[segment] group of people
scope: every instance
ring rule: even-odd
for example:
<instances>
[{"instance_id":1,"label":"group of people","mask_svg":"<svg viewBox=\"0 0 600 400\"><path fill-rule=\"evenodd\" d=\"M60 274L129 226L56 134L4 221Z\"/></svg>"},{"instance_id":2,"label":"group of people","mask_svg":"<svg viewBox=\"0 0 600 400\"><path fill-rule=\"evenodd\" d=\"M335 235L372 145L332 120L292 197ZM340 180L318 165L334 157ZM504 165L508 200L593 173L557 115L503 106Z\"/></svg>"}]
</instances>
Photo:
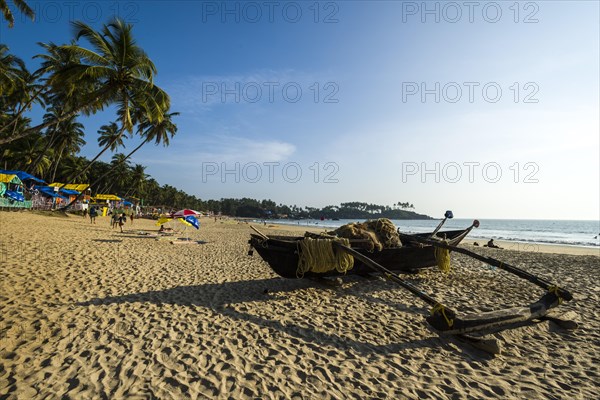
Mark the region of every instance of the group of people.
<instances>
[{"instance_id":1,"label":"group of people","mask_svg":"<svg viewBox=\"0 0 600 400\"><path fill-rule=\"evenodd\" d=\"M120 227L121 232L123 232L123 227L127 221L127 216L124 211L120 213L116 212L112 212L111 219L111 228L115 229L116 225ZM85 209L83 211L83 215L84 219L89 213L90 223L96 224L96 218L98 215L98 210L96 206L91 206L89 210ZM131 224L133 224L134 216L131 212L130 217Z\"/></svg>"},{"instance_id":2,"label":"group of people","mask_svg":"<svg viewBox=\"0 0 600 400\"><path fill-rule=\"evenodd\" d=\"M116 212L112 214L111 219L111 228L114 228L113 229L118 225L122 234L123 231L123 227L127 221L127 217L125 213L124 212L120 214ZM131 223L133 223L134 216L131 213Z\"/></svg>"}]
</instances>

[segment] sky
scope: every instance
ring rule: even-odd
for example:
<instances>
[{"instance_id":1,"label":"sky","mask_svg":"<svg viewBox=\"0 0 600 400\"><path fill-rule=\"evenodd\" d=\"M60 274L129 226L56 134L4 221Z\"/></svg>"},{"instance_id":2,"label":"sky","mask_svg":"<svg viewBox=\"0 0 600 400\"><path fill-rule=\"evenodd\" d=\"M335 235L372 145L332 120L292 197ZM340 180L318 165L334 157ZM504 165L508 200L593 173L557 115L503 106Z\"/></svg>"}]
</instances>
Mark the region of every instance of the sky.
<instances>
[{"instance_id":1,"label":"sky","mask_svg":"<svg viewBox=\"0 0 600 400\"><path fill-rule=\"evenodd\" d=\"M33 70L39 64L31 57L42 52L36 42L67 43L74 36L69 22L77 19L99 28L117 14L134 26L134 36L158 68L156 83L171 95L171 110L182 113L175 120L179 129L169 147L147 145L132 157L132 163L147 165L146 171L161 184L169 184L204 199L252 197L290 205L318 207L356 201L387 205L403 202L413 203L417 212L440 218L448 208L459 218L558 219L600 219L599 2L593 1L482 2L304 1L142 1L28 1L37 14L35 23L17 14L15 27L9 30L4 20L0 24L0 39ZM86 126L86 145L81 154L91 157L98 153L97 129L115 118L110 109L80 121ZM127 141L126 153L141 141L137 137Z\"/></svg>"}]
</instances>

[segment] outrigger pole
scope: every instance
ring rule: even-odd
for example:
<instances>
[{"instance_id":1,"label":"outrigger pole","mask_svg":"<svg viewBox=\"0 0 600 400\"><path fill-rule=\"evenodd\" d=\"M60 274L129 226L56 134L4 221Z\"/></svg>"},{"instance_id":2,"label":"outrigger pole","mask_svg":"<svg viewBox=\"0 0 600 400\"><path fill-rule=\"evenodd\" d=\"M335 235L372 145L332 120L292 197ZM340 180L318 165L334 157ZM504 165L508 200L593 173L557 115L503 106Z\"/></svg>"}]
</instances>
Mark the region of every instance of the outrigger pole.
<instances>
[{"instance_id":1,"label":"outrigger pole","mask_svg":"<svg viewBox=\"0 0 600 400\"><path fill-rule=\"evenodd\" d=\"M443 334L461 335L467 333L481 331L544 317L550 309L556 307L564 300L568 301L572 299L571 293L561 288L518 268L491 258L482 256L464 249L449 245L438 241L417 237L416 241L438 247L465 254L519 276L549 291L537 301L525 307L519 307L465 316L461 318L457 317L456 312L401 278L396 274L367 257L354 250L335 241L332 242L337 248L352 255L374 270L385 274L388 278L417 296L427 303L432 306L431 315L425 319L438 333Z\"/></svg>"},{"instance_id":2,"label":"outrigger pole","mask_svg":"<svg viewBox=\"0 0 600 400\"><path fill-rule=\"evenodd\" d=\"M561 300L569 301L574 298L570 292L555 285L550 282L538 277L519 268L490 257L483 256L469 250L448 244L440 241L418 237L414 237L413 240L418 242L449 250L469 256L485 263L516 275L550 292L554 293Z\"/></svg>"}]
</instances>

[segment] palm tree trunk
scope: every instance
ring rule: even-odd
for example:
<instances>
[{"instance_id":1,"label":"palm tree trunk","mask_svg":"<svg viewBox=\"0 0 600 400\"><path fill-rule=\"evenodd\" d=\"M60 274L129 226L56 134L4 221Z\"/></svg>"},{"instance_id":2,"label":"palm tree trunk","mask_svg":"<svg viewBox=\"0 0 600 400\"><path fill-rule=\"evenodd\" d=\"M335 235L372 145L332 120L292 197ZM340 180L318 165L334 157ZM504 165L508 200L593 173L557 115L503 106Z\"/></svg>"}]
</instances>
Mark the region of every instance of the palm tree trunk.
<instances>
[{"instance_id":1,"label":"palm tree trunk","mask_svg":"<svg viewBox=\"0 0 600 400\"><path fill-rule=\"evenodd\" d=\"M64 146L60 151L56 159L55 158L55 163L52 175L51 182L55 182L56 173L60 162L60 160L64 151Z\"/></svg>"},{"instance_id":2,"label":"palm tree trunk","mask_svg":"<svg viewBox=\"0 0 600 400\"><path fill-rule=\"evenodd\" d=\"M32 174L35 170L37 166L41 161L43 157L54 142L56 138L56 132L57 134L56 130L49 138L47 143L44 149L32 164L27 171L28 172ZM57 124L57 129L58 127L58 122Z\"/></svg>"},{"instance_id":3,"label":"palm tree trunk","mask_svg":"<svg viewBox=\"0 0 600 400\"><path fill-rule=\"evenodd\" d=\"M100 182L108 175L118 166L120 165L128 159L138 150L145 144L148 142L148 138L147 138L131 152L120 162L117 163L100 177L96 181L89 186L91 187L95 186ZM81 196L83 192L74 199L69 203L65 206L60 209L65 211L77 201ZM92 161L93 162L99 155Z\"/></svg>"},{"instance_id":4,"label":"palm tree trunk","mask_svg":"<svg viewBox=\"0 0 600 400\"><path fill-rule=\"evenodd\" d=\"M73 183L75 183L77 179L89 169L97 159L117 141L123 134L126 128L123 126L120 131L118 136L105 146L100 153L95 156L88 164L83 170L78 173L72 178L68 179L69 183ZM64 183L59 189L59 190L68 184L68 183ZM72 204L77 198L69 204L66 208ZM106 174L97 180L97 182L105 176ZM112 171L112 168L108 171L108 172Z\"/></svg>"}]
</instances>

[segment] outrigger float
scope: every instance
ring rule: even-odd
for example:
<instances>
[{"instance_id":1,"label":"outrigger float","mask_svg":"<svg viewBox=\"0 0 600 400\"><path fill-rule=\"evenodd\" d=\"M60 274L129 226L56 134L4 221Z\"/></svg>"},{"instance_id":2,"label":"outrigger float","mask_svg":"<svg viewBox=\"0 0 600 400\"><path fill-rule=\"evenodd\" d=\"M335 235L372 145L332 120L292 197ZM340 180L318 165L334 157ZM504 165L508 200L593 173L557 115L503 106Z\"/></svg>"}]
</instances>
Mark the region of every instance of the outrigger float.
<instances>
[{"instance_id":1,"label":"outrigger float","mask_svg":"<svg viewBox=\"0 0 600 400\"><path fill-rule=\"evenodd\" d=\"M534 320L551 320L566 329L576 329L578 324L573 320L563 319L558 315L549 314L550 310L567 301L574 299L569 291L519 268L493 258L478 254L457 246L473 228L480 225L476 219L471 226L461 231L439 231L446 219L452 218L452 212L447 212L445 217L433 232L424 234L405 234L397 231L403 247L383 249L371 252L365 250L363 244L364 240L344 240L325 234L320 235L307 232L304 237L271 236L263 234L254 227L256 234L251 234L249 256L254 248L276 273L285 278L316 278L346 275L366 275L373 272L381 274L418 297L430 306L430 315L426 317L429 328L441 335L455 335L462 341L493 354L500 353L500 347L496 340L478 336L507 329ZM413 272L421 269L438 265L444 251L449 260L449 252L461 253L524 279L546 291L538 301L525 306L468 315L460 315L452 308L403 279L397 272ZM307 239L330 248L336 256L352 256L354 265L351 269L308 270L302 273L298 272L308 249L302 245Z\"/></svg>"}]
</instances>

